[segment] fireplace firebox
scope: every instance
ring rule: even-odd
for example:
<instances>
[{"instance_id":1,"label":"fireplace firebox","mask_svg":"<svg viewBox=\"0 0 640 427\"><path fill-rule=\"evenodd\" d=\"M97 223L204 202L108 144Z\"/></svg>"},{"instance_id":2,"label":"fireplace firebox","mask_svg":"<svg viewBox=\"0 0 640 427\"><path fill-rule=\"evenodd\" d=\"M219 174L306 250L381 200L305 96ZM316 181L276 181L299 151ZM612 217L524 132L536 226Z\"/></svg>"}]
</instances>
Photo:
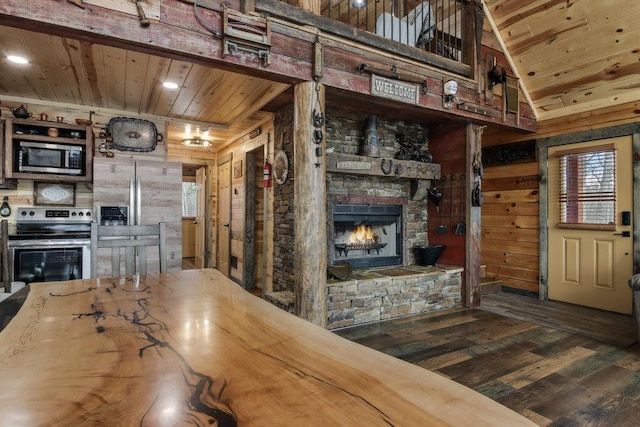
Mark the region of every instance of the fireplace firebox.
<instances>
[{"instance_id":1,"label":"fireplace firebox","mask_svg":"<svg viewBox=\"0 0 640 427\"><path fill-rule=\"evenodd\" d=\"M333 262L348 261L354 269L363 269L377 267L402 265L403 243L403 207L399 205L333 204L333 231L329 249Z\"/></svg>"}]
</instances>

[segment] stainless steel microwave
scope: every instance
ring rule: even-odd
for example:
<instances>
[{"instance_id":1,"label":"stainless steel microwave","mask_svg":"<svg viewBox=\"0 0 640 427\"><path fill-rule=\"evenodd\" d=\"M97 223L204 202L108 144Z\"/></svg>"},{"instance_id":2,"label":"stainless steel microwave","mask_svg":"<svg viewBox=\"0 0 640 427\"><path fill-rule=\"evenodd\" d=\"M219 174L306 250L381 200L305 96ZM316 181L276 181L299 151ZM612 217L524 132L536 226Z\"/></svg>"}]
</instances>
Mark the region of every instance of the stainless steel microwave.
<instances>
[{"instance_id":1,"label":"stainless steel microwave","mask_svg":"<svg viewBox=\"0 0 640 427\"><path fill-rule=\"evenodd\" d=\"M21 172L63 174L80 176L85 174L85 147L77 145L57 144L33 141L19 141L17 153L17 170Z\"/></svg>"}]
</instances>

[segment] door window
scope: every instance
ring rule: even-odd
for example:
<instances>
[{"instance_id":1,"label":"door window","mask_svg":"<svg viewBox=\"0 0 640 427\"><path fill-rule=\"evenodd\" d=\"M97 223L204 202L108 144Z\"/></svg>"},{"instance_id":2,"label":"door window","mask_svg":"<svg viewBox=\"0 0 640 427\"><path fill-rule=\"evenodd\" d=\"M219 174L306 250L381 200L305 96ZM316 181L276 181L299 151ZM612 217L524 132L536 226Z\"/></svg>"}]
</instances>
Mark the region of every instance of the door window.
<instances>
[{"instance_id":1,"label":"door window","mask_svg":"<svg viewBox=\"0 0 640 427\"><path fill-rule=\"evenodd\" d=\"M195 217L197 212L197 199L198 187L195 182L182 182L182 217Z\"/></svg>"},{"instance_id":2,"label":"door window","mask_svg":"<svg viewBox=\"0 0 640 427\"><path fill-rule=\"evenodd\" d=\"M560 169L559 192L559 226L570 228L601 228L606 225L615 227L616 211L616 153L613 147L591 147L587 150L558 152Z\"/></svg>"}]
</instances>

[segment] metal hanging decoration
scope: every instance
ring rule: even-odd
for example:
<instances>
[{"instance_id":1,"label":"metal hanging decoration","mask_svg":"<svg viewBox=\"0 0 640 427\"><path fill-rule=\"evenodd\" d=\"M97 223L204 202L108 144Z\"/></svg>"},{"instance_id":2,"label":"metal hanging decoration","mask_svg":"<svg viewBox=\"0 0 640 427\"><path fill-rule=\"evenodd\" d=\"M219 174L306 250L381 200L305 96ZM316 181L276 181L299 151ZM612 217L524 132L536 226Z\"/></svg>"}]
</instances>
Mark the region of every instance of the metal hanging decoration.
<instances>
[{"instance_id":1,"label":"metal hanging decoration","mask_svg":"<svg viewBox=\"0 0 640 427\"><path fill-rule=\"evenodd\" d=\"M320 101L320 89L321 91L320 83L321 73L315 75L316 104L318 109L313 110L311 119L314 129L312 142L316 145L315 150L315 154L318 159L314 164L316 168L320 168L321 164L319 159L323 157L322 143L324 139L323 127L324 125L324 115L322 111L322 105ZM317 39L317 44L319 44L319 39Z\"/></svg>"},{"instance_id":2,"label":"metal hanging decoration","mask_svg":"<svg viewBox=\"0 0 640 427\"><path fill-rule=\"evenodd\" d=\"M367 116L365 123L365 129L360 154L364 156L379 158L380 157L379 140L377 131L378 125L378 116L374 115Z\"/></svg>"}]
</instances>

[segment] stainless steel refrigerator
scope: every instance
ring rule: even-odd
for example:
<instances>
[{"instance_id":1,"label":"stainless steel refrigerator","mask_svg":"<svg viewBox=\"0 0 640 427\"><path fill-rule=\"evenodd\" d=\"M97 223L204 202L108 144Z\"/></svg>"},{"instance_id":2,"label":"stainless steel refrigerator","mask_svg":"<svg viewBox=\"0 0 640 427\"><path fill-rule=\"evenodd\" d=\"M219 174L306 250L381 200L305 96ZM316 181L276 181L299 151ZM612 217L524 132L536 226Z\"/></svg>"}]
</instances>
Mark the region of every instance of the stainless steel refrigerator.
<instances>
[{"instance_id":1,"label":"stainless steel refrigerator","mask_svg":"<svg viewBox=\"0 0 640 427\"><path fill-rule=\"evenodd\" d=\"M129 224L155 224L161 222L166 222L167 255L168 253L167 271L182 270L182 167L180 163L138 159L117 156L113 158L103 157L95 157L93 167L93 182L94 212L98 215L103 206L122 206L127 208ZM107 276L110 269L110 259L100 257L98 271L99 277ZM149 266L149 273L157 271L158 264L153 262Z\"/></svg>"}]
</instances>

